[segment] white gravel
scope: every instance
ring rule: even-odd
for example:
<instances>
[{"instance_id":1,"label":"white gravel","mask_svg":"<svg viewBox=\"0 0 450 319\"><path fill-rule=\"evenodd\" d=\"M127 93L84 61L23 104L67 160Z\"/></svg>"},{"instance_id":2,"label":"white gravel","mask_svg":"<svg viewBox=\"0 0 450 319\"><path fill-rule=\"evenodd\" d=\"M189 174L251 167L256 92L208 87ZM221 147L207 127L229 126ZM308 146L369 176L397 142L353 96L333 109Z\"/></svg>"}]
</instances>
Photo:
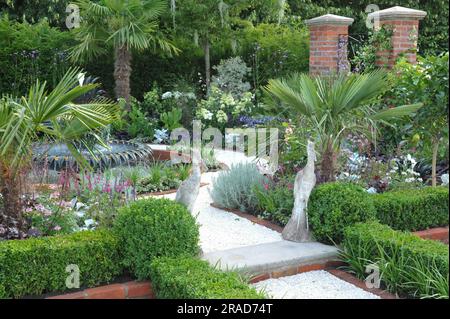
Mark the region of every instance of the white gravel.
<instances>
[{"instance_id":1,"label":"white gravel","mask_svg":"<svg viewBox=\"0 0 450 319\"><path fill-rule=\"evenodd\" d=\"M219 173L217 172L211 172L202 174L202 182L211 183L207 186L201 187L197 200L194 206L194 213L200 226L200 245L204 253L208 253L214 251L223 250L264 243L274 242L282 240L280 234L268 228L254 223L246 219L229 212L215 208L210 205L212 201L208 189L212 187L211 179ZM175 199L175 194L169 194L163 196L171 199Z\"/></svg>"},{"instance_id":2,"label":"white gravel","mask_svg":"<svg viewBox=\"0 0 450 319\"><path fill-rule=\"evenodd\" d=\"M256 289L264 291L270 297L276 299L380 299L380 297L371 293L365 291L347 282L340 279L326 271L321 270L303 273L292 276L283 277L276 279L270 279L253 284Z\"/></svg>"},{"instance_id":3,"label":"white gravel","mask_svg":"<svg viewBox=\"0 0 450 319\"><path fill-rule=\"evenodd\" d=\"M212 179L220 172L207 172L202 175L202 183L209 183L208 186L201 187L194 209L200 228L200 245L204 253L235 248L252 245L280 241L282 239L280 234L266 227L254 223L229 212L219 209L211 207L212 200L208 191L212 186ZM235 163L244 162L248 162L253 159L241 153L223 150L218 150L216 154L217 159L229 166ZM163 197L174 199L177 194L168 194ZM151 145L152 148L159 148L163 150L164 146L159 146Z\"/></svg>"}]
</instances>

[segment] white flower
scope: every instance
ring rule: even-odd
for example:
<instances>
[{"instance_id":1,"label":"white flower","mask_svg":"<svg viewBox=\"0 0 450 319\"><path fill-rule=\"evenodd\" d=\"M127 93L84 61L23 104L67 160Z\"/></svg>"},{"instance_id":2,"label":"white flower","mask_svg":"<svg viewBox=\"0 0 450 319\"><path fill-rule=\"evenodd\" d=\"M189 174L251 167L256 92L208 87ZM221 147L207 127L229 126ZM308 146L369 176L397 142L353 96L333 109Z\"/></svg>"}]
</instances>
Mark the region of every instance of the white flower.
<instances>
[{"instance_id":1,"label":"white flower","mask_svg":"<svg viewBox=\"0 0 450 319\"><path fill-rule=\"evenodd\" d=\"M168 139L168 133L167 129L156 129L155 132L154 136L155 140L156 143L160 143Z\"/></svg>"},{"instance_id":2,"label":"white flower","mask_svg":"<svg viewBox=\"0 0 450 319\"><path fill-rule=\"evenodd\" d=\"M447 173L448 174L443 174L441 177L442 185L446 186L449 185L449 174Z\"/></svg>"},{"instance_id":3,"label":"white flower","mask_svg":"<svg viewBox=\"0 0 450 319\"><path fill-rule=\"evenodd\" d=\"M168 99L172 97L172 92L166 92L164 93L163 93L161 97L163 100Z\"/></svg>"},{"instance_id":4,"label":"white flower","mask_svg":"<svg viewBox=\"0 0 450 319\"><path fill-rule=\"evenodd\" d=\"M84 211L78 211L75 213L77 217L81 218L84 217L85 213Z\"/></svg>"},{"instance_id":5,"label":"white flower","mask_svg":"<svg viewBox=\"0 0 450 319\"><path fill-rule=\"evenodd\" d=\"M372 194L376 194L377 192L376 188L372 187L371 186L368 190L367 188L367 193Z\"/></svg>"},{"instance_id":6,"label":"white flower","mask_svg":"<svg viewBox=\"0 0 450 319\"><path fill-rule=\"evenodd\" d=\"M90 227L94 225L95 225L95 221L92 219L86 219L84 223L85 223L85 226L89 228Z\"/></svg>"}]
</instances>

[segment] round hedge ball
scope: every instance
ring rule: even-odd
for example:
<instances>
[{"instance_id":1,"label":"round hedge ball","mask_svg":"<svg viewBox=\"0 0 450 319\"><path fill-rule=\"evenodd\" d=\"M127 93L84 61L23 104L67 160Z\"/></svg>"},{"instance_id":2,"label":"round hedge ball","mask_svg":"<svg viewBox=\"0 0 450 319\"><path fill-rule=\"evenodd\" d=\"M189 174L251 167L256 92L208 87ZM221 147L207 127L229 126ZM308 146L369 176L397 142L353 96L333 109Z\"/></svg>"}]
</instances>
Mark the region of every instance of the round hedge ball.
<instances>
[{"instance_id":1,"label":"round hedge ball","mask_svg":"<svg viewBox=\"0 0 450 319\"><path fill-rule=\"evenodd\" d=\"M121 208L117 217L114 223L113 229L119 239L119 246L124 266L139 279L148 279L150 271L150 264L155 257L165 256L169 257L188 256L196 256L199 252L199 229L195 219L184 206L169 199L145 199L134 202L127 206Z\"/></svg>"},{"instance_id":2,"label":"round hedge ball","mask_svg":"<svg viewBox=\"0 0 450 319\"><path fill-rule=\"evenodd\" d=\"M376 212L370 195L362 187L350 183L334 182L318 185L312 192L308 204L308 212L309 222L315 238L317 240L324 243L334 243L338 244L342 241L344 228L359 222L363 222L376 219Z\"/></svg>"}]
</instances>

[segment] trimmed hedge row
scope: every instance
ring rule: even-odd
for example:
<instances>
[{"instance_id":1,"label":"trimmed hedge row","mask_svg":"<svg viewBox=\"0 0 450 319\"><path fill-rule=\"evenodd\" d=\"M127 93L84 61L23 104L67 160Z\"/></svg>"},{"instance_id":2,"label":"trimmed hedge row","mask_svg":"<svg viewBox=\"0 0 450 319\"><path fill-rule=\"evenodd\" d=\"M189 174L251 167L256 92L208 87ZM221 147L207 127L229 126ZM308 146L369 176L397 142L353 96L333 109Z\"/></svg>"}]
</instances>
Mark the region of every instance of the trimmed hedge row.
<instances>
[{"instance_id":1,"label":"trimmed hedge row","mask_svg":"<svg viewBox=\"0 0 450 319\"><path fill-rule=\"evenodd\" d=\"M308 204L308 214L309 220L315 239L321 242L328 243L338 243L342 240L344 228L359 222L364 222L370 220L375 220L376 216L374 205L367 193L362 187L351 183L336 182L332 183L327 183L319 185L313 189Z\"/></svg>"},{"instance_id":2,"label":"trimmed hedge row","mask_svg":"<svg viewBox=\"0 0 450 319\"><path fill-rule=\"evenodd\" d=\"M108 231L84 231L68 235L56 236L33 239L4 241L0 242L0 298L17 298L29 295L38 295L49 292L66 291L66 278L71 274L65 270L68 265L78 265L80 272L80 287L92 287L101 283L109 282L122 272L117 239Z\"/></svg>"},{"instance_id":3,"label":"trimmed hedge row","mask_svg":"<svg viewBox=\"0 0 450 319\"><path fill-rule=\"evenodd\" d=\"M449 225L449 189L446 187L428 187L421 189L395 191L372 195L373 200L377 215L377 217L382 224L388 225L396 230L413 231L423 230L434 227L445 226Z\"/></svg>"},{"instance_id":4,"label":"trimmed hedge row","mask_svg":"<svg viewBox=\"0 0 450 319\"><path fill-rule=\"evenodd\" d=\"M366 266L370 264L377 264L380 270L381 280L390 291L404 293L416 297L448 298L449 252L448 246L436 241L425 240L407 232L396 231L385 225L375 222L367 223L360 223L346 228L344 232L344 239L342 243L344 261L348 263L353 271L362 279L366 276Z\"/></svg>"},{"instance_id":5,"label":"trimmed hedge row","mask_svg":"<svg viewBox=\"0 0 450 319\"><path fill-rule=\"evenodd\" d=\"M136 201L127 206L121 208L117 217L114 223L113 230L119 240L119 248L122 255L122 263L124 267L128 269L139 279L148 279L150 275L150 264L153 258L163 256L173 257L184 256L196 256L199 252L199 229L195 219L184 206L169 199L158 199L151 198L137 201Z\"/></svg>"},{"instance_id":6,"label":"trimmed hedge row","mask_svg":"<svg viewBox=\"0 0 450 319\"><path fill-rule=\"evenodd\" d=\"M157 298L166 299L263 299L265 296L251 287L235 272L224 272L213 268L205 261L194 258L174 258L162 257L154 260L151 264L151 273L152 285L156 292Z\"/></svg>"},{"instance_id":7,"label":"trimmed hedge row","mask_svg":"<svg viewBox=\"0 0 450 319\"><path fill-rule=\"evenodd\" d=\"M319 185L313 189L308 205L308 216L311 227L316 240L326 243L340 243L343 237L343 229L358 222L364 222L372 220L378 220L383 224L387 225L396 230L411 231L423 230L434 227L445 226L449 225L449 187L426 187L422 189L401 190L377 194L370 194L360 186L350 183L334 182Z\"/></svg>"}]
</instances>

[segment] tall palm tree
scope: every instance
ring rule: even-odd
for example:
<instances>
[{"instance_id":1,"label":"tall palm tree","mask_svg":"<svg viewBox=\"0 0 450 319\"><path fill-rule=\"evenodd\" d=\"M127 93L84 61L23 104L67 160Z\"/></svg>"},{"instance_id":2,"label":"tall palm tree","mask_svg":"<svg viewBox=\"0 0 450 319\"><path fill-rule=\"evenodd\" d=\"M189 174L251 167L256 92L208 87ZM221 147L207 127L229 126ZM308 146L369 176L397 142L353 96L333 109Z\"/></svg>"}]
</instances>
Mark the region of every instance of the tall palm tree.
<instances>
[{"instance_id":1,"label":"tall palm tree","mask_svg":"<svg viewBox=\"0 0 450 319\"><path fill-rule=\"evenodd\" d=\"M115 58L114 71L116 97L125 99L129 106L130 96L130 85L132 50L159 49L169 54L179 52L158 30L158 18L167 8L167 0L100 0L95 2L87 0L79 0L74 2L80 7L81 27L73 30L78 43L71 51L71 58L76 61L94 58L113 49Z\"/></svg>"},{"instance_id":2,"label":"tall palm tree","mask_svg":"<svg viewBox=\"0 0 450 319\"><path fill-rule=\"evenodd\" d=\"M88 168L88 164L76 147L76 145L89 145L86 140L88 132L102 145L106 145L97 133L103 128L118 119L119 109L118 105L102 97L94 99L88 104L76 104L72 102L95 88L98 84L79 85L79 78L80 70L75 68L68 71L54 89L50 92L46 91L46 83L37 82L31 87L27 96L19 98L5 96L0 99L0 191L2 203L0 210L0 228L14 229L17 234L23 229L20 180L22 173L30 165L32 152L32 143L39 140L59 141L66 144L72 154L82 166Z\"/></svg>"},{"instance_id":3,"label":"tall palm tree","mask_svg":"<svg viewBox=\"0 0 450 319\"><path fill-rule=\"evenodd\" d=\"M377 126L380 122L387 123L393 119L410 114L419 109L423 105L417 104L404 106L378 111L372 106L378 97L390 87L386 72L382 70L377 70L365 74L339 75L312 77L305 74L297 74L285 79L270 80L265 89L268 94L273 97L285 107L287 112L306 120L313 129L321 158L320 168L321 182L331 181L335 179L336 159L343 141L350 132L362 134L370 138L376 138Z\"/></svg>"}]
</instances>

